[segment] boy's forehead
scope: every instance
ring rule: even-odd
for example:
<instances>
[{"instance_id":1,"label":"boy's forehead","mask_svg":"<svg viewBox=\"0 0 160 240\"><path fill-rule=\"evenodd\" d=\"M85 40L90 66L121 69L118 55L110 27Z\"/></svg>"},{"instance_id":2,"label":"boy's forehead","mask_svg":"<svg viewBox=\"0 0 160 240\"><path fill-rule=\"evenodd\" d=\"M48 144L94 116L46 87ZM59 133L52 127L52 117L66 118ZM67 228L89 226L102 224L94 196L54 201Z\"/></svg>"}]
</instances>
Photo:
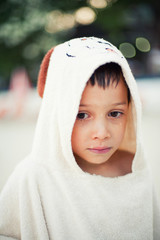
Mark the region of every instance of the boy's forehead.
<instances>
[{"instance_id":1,"label":"boy's forehead","mask_svg":"<svg viewBox=\"0 0 160 240\"><path fill-rule=\"evenodd\" d=\"M95 80L95 85L97 85L100 89L105 90L105 88L110 88L108 87L116 88L118 86L119 82L121 82L126 86L127 84L122 74L120 74L119 79L119 81L116 81L116 77L114 75L112 76L111 74L109 84L107 84L108 80L108 77L106 73L105 74L105 83L106 83L104 87L102 86L104 85L99 85L97 80L96 82ZM88 85L92 87L93 87L93 86L91 82L91 77L86 83L85 89ZM96 77L95 75L95 79L96 81Z\"/></svg>"},{"instance_id":2,"label":"boy's forehead","mask_svg":"<svg viewBox=\"0 0 160 240\"><path fill-rule=\"evenodd\" d=\"M86 85L86 86L82 94L81 100L80 101L80 105L81 107L86 106L100 105L103 104L104 106L110 104L116 105L125 104L127 103L126 98L127 100L127 89L124 83L124 81L120 80L118 84L119 85L111 85L105 88L105 89L97 84L97 82L93 87L90 83Z\"/></svg>"}]
</instances>

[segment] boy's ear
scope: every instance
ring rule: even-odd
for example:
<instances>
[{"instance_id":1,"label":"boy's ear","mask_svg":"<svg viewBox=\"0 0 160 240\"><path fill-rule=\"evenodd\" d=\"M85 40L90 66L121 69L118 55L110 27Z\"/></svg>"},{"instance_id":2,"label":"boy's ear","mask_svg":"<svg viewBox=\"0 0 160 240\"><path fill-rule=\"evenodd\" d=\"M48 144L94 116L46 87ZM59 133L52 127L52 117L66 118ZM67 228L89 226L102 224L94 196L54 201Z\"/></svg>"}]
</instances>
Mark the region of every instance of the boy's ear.
<instances>
[{"instance_id":1,"label":"boy's ear","mask_svg":"<svg viewBox=\"0 0 160 240\"><path fill-rule=\"evenodd\" d=\"M40 97L43 98L43 94L46 80L48 68L50 60L51 55L54 50L54 48L51 48L46 54L43 59L41 64L38 76L37 89Z\"/></svg>"}]
</instances>

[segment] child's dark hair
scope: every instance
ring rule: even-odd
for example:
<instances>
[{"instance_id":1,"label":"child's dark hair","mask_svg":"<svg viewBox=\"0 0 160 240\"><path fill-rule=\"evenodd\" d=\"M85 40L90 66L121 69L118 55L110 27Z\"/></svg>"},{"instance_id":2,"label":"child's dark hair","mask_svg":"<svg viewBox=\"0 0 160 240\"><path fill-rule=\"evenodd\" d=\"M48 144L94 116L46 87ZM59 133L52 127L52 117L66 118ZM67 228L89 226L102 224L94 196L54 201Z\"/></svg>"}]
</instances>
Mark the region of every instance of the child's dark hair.
<instances>
[{"instance_id":1,"label":"child's dark hair","mask_svg":"<svg viewBox=\"0 0 160 240\"><path fill-rule=\"evenodd\" d=\"M116 86L117 86L119 82L121 77L122 77L126 86L128 93L128 103L129 103L131 98L130 91L127 85L123 75L121 67L116 63L112 62L111 62L103 65L96 69L89 80L89 81L93 87L97 81L98 85L99 86L104 88L104 89L110 85L110 83L116 82Z\"/></svg>"}]
</instances>

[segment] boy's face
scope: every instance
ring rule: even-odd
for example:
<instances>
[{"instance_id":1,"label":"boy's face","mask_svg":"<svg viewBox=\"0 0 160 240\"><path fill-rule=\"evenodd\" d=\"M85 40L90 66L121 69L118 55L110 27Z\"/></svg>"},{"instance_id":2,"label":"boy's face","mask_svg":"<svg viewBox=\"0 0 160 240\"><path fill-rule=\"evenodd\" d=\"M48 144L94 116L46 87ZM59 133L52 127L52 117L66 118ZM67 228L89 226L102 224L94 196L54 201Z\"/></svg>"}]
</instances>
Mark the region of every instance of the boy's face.
<instances>
[{"instance_id":1,"label":"boy's face","mask_svg":"<svg viewBox=\"0 0 160 240\"><path fill-rule=\"evenodd\" d=\"M72 149L77 162L80 167L85 164L89 164L93 165L106 163L119 147L123 139L127 122L128 108L127 88L126 87L123 80L121 79L116 87L114 83L104 89L98 86L97 83L93 86L89 83L84 89L80 103L79 110L73 129L72 136Z\"/></svg>"}]
</instances>

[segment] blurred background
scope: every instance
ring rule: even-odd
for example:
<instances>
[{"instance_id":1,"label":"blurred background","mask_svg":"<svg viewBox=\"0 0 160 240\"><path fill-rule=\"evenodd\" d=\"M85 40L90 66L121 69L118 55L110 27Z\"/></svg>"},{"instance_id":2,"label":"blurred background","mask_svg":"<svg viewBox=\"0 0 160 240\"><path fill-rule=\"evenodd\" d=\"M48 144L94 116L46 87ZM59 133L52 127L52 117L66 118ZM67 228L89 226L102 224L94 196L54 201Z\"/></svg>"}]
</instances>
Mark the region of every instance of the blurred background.
<instances>
[{"instance_id":1,"label":"blurred background","mask_svg":"<svg viewBox=\"0 0 160 240\"><path fill-rule=\"evenodd\" d=\"M41 104L41 100L36 91L36 83L40 64L44 55L51 47L70 39L78 37L91 36L101 37L111 42L118 47L127 59L134 74L138 85L143 106L143 116L142 123L144 140L144 144L146 148L146 153L156 187L160 198L160 179L159 175L160 163L160 66L160 1L154 0L47 0L1 0L0 3L0 167L0 191L16 165L30 152L34 135L35 128L39 110Z\"/></svg>"}]
</instances>

